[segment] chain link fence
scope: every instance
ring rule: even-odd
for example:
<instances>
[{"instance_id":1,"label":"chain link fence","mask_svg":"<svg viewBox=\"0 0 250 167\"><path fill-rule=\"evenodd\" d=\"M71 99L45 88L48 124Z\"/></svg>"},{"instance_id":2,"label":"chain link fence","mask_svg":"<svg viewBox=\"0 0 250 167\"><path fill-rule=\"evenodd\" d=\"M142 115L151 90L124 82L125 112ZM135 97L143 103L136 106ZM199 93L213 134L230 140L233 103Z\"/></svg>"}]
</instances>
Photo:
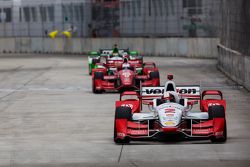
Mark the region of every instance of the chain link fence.
<instances>
[{"instance_id":1,"label":"chain link fence","mask_svg":"<svg viewBox=\"0 0 250 167\"><path fill-rule=\"evenodd\" d=\"M118 0L95 0L89 1L85 0L69 0L67 1L59 1L55 2L47 1L23 1L19 4L12 2L5 5L0 4L0 37L47 37L52 32L57 31L59 37L63 31L70 31L73 37L218 37L220 0Z\"/></svg>"},{"instance_id":2,"label":"chain link fence","mask_svg":"<svg viewBox=\"0 0 250 167\"><path fill-rule=\"evenodd\" d=\"M250 1L248 0L224 0L222 1L223 5L221 7L221 24L220 28L221 36L220 34L221 39L221 43L225 46L234 50L239 51L244 54L250 54Z\"/></svg>"}]
</instances>

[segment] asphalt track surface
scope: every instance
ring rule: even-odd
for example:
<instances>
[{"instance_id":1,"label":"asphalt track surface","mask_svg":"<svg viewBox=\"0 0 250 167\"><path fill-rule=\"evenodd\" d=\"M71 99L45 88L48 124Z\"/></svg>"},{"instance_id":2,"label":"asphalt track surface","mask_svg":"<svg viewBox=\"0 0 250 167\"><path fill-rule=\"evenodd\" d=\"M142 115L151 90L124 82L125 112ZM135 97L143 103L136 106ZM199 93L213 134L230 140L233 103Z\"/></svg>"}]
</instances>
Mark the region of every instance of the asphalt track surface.
<instances>
[{"instance_id":1,"label":"asphalt track surface","mask_svg":"<svg viewBox=\"0 0 250 167\"><path fill-rule=\"evenodd\" d=\"M228 141L224 144L211 144L209 140L201 141L183 141L179 142L169 141L165 142L151 141L137 141L127 145L116 145L113 141L114 104L120 94L110 93L94 95L91 91L91 78L87 74L87 57L74 56L62 57L49 55L45 56L22 56L0 56L0 167L45 167L118 166L142 167L147 166L210 166L217 167L224 166L228 167L243 166L249 166L250 162L250 93L234 83L216 69L216 60L206 59L166 58L159 57L145 58L145 61L155 61L159 67L161 75L161 82L164 83L167 74L172 73L177 84L201 84L204 88L217 88L222 90L227 101Z\"/></svg>"}]
</instances>

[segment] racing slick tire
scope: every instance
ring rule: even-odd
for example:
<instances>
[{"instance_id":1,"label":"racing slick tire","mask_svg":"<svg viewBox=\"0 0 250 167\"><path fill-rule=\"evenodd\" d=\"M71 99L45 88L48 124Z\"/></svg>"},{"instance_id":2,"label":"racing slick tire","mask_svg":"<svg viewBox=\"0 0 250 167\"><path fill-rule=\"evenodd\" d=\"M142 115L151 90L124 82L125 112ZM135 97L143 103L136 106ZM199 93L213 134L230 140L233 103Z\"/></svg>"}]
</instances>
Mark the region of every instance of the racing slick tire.
<instances>
[{"instance_id":1,"label":"racing slick tire","mask_svg":"<svg viewBox=\"0 0 250 167\"><path fill-rule=\"evenodd\" d=\"M117 79L115 82L115 88L118 88L121 84L121 80L122 79L118 78Z\"/></svg>"},{"instance_id":2,"label":"racing slick tire","mask_svg":"<svg viewBox=\"0 0 250 167\"><path fill-rule=\"evenodd\" d=\"M93 93L102 93L102 90L98 90L96 89L95 80L98 79L103 80L104 78L104 74L101 72L96 72L95 71L93 80L92 85L92 89Z\"/></svg>"},{"instance_id":3,"label":"racing slick tire","mask_svg":"<svg viewBox=\"0 0 250 167\"><path fill-rule=\"evenodd\" d=\"M208 109L209 120L211 120L215 118L223 118L225 119L224 124L223 136L219 138L217 138L214 136L210 138L211 142L214 143L222 143L226 142L227 138L227 126L226 122L225 115L224 107L221 105L218 105L214 106L210 106Z\"/></svg>"},{"instance_id":4,"label":"racing slick tire","mask_svg":"<svg viewBox=\"0 0 250 167\"><path fill-rule=\"evenodd\" d=\"M130 107L125 107L119 106L121 107L117 107L115 113L114 129L114 142L118 144L125 144L130 142L130 139L127 137L126 137L123 139L117 139L116 123L116 119L124 119L131 120L132 116L132 111Z\"/></svg>"},{"instance_id":5,"label":"racing slick tire","mask_svg":"<svg viewBox=\"0 0 250 167\"><path fill-rule=\"evenodd\" d=\"M225 114L224 107L221 105L216 105L214 106L210 106L208 109L208 113L210 121L211 120L214 118L225 118Z\"/></svg>"},{"instance_id":6,"label":"racing slick tire","mask_svg":"<svg viewBox=\"0 0 250 167\"><path fill-rule=\"evenodd\" d=\"M131 120L132 116L132 111L130 107L125 107L121 106L116 108L115 117L117 119L124 119Z\"/></svg>"},{"instance_id":7,"label":"racing slick tire","mask_svg":"<svg viewBox=\"0 0 250 167\"><path fill-rule=\"evenodd\" d=\"M103 80L104 79L104 75L103 72L95 72L94 75L94 79L98 79Z\"/></svg>"},{"instance_id":8,"label":"racing slick tire","mask_svg":"<svg viewBox=\"0 0 250 167\"><path fill-rule=\"evenodd\" d=\"M89 65L89 75L92 75L92 68L90 64Z\"/></svg>"},{"instance_id":9,"label":"racing slick tire","mask_svg":"<svg viewBox=\"0 0 250 167\"><path fill-rule=\"evenodd\" d=\"M89 75L93 74L92 73L92 65L96 65L95 64L100 62L100 60L98 59L93 58L92 61L91 65L90 63L89 66Z\"/></svg>"},{"instance_id":10,"label":"racing slick tire","mask_svg":"<svg viewBox=\"0 0 250 167\"><path fill-rule=\"evenodd\" d=\"M95 66L95 64L100 62L100 60L98 59L94 59L96 58L92 59L92 62Z\"/></svg>"},{"instance_id":11,"label":"racing slick tire","mask_svg":"<svg viewBox=\"0 0 250 167\"><path fill-rule=\"evenodd\" d=\"M159 79L160 75L159 76L159 71L155 71L153 72L152 72L148 75L150 75L150 79Z\"/></svg>"}]
</instances>

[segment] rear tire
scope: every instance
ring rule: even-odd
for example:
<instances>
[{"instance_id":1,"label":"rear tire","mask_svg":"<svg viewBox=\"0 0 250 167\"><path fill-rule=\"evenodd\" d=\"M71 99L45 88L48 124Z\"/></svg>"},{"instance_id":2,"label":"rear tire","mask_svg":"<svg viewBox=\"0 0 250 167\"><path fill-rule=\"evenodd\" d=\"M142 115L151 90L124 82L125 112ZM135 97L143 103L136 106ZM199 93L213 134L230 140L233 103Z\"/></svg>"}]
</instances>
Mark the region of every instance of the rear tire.
<instances>
[{"instance_id":1,"label":"rear tire","mask_svg":"<svg viewBox=\"0 0 250 167\"><path fill-rule=\"evenodd\" d=\"M119 106L121 107L117 107L115 113L114 129L114 142L118 144L123 144L131 142L129 141L131 140L127 137L126 137L123 139L117 139L116 123L116 119L124 119L131 120L132 116L132 111L130 107L123 107Z\"/></svg>"},{"instance_id":2,"label":"rear tire","mask_svg":"<svg viewBox=\"0 0 250 167\"><path fill-rule=\"evenodd\" d=\"M148 75L150 75L150 79L159 79L159 72L157 71L153 71L155 72L152 72Z\"/></svg>"},{"instance_id":3,"label":"rear tire","mask_svg":"<svg viewBox=\"0 0 250 167\"><path fill-rule=\"evenodd\" d=\"M226 142L227 138L227 126L226 122L225 115L224 107L221 105L217 105L215 106L211 106L208 108L209 120L212 120L214 118L224 118L224 124L223 137L217 138L214 136L210 138L212 139L210 139L212 143L222 143Z\"/></svg>"},{"instance_id":4,"label":"rear tire","mask_svg":"<svg viewBox=\"0 0 250 167\"><path fill-rule=\"evenodd\" d=\"M98 93L102 93L103 91L102 90L98 90L96 89L95 80L98 79L103 80L104 78L104 74L101 72L96 72L95 71L93 80L92 85L92 92L96 94Z\"/></svg>"}]
</instances>

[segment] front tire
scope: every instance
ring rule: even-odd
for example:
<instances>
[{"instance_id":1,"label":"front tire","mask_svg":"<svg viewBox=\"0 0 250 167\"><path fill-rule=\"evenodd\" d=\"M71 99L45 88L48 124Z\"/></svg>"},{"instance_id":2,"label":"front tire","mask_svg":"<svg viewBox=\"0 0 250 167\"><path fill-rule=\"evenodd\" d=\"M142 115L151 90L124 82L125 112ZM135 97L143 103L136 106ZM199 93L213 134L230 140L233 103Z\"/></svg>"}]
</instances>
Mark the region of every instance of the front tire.
<instances>
[{"instance_id":1,"label":"front tire","mask_svg":"<svg viewBox=\"0 0 250 167\"><path fill-rule=\"evenodd\" d=\"M223 137L219 138L214 137L210 137L212 138L210 139L212 143L225 143L227 139L227 129L226 120L224 124Z\"/></svg>"},{"instance_id":2,"label":"front tire","mask_svg":"<svg viewBox=\"0 0 250 167\"><path fill-rule=\"evenodd\" d=\"M209 120L211 120L215 118L223 118L224 120L224 125L223 136L219 138L217 138L214 136L212 136L210 140L211 140L212 143L222 143L226 142L227 138L227 127L225 115L225 111L223 106L221 105L217 105L215 106L211 106L208 108Z\"/></svg>"},{"instance_id":3,"label":"front tire","mask_svg":"<svg viewBox=\"0 0 250 167\"><path fill-rule=\"evenodd\" d=\"M89 65L89 75L92 75L92 68L90 64Z\"/></svg>"},{"instance_id":4,"label":"front tire","mask_svg":"<svg viewBox=\"0 0 250 167\"><path fill-rule=\"evenodd\" d=\"M100 79L98 80L103 80L104 78L104 74L101 72L96 72L95 71L94 76L92 83L92 92L96 94L98 93L102 93L103 91L102 90L98 90L96 89L95 80Z\"/></svg>"},{"instance_id":5,"label":"front tire","mask_svg":"<svg viewBox=\"0 0 250 167\"><path fill-rule=\"evenodd\" d=\"M132 116L132 111L130 107L125 107L119 106L121 107L117 107L115 113L114 129L114 142L118 144L123 144L131 142L129 141L131 140L127 137L124 137L124 139L117 138L116 120L119 119L124 119L131 120Z\"/></svg>"}]
</instances>

